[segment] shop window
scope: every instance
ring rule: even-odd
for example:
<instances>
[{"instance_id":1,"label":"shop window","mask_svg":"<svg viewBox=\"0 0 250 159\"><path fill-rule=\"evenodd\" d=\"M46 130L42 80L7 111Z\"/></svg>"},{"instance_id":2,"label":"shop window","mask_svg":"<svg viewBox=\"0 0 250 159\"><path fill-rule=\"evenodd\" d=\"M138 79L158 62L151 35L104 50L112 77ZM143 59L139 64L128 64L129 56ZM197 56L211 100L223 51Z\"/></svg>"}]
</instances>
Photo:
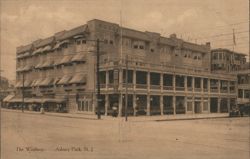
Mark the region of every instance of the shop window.
<instances>
[{"instance_id":1,"label":"shop window","mask_svg":"<svg viewBox=\"0 0 250 159\"><path fill-rule=\"evenodd\" d=\"M142 45L139 46L140 49L144 49L144 46Z\"/></svg>"},{"instance_id":2,"label":"shop window","mask_svg":"<svg viewBox=\"0 0 250 159\"><path fill-rule=\"evenodd\" d=\"M79 45L81 44L81 41L80 40L76 40L76 44Z\"/></svg>"},{"instance_id":3,"label":"shop window","mask_svg":"<svg viewBox=\"0 0 250 159\"><path fill-rule=\"evenodd\" d=\"M154 52L154 49L151 49L151 52Z\"/></svg>"},{"instance_id":4,"label":"shop window","mask_svg":"<svg viewBox=\"0 0 250 159\"><path fill-rule=\"evenodd\" d=\"M138 49L138 45L134 45L134 47L133 45L134 49Z\"/></svg>"},{"instance_id":5,"label":"shop window","mask_svg":"<svg viewBox=\"0 0 250 159\"><path fill-rule=\"evenodd\" d=\"M82 40L82 44L86 44L86 40L84 40L86 39Z\"/></svg>"},{"instance_id":6,"label":"shop window","mask_svg":"<svg viewBox=\"0 0 250 159\"><path fill-rule=\"evenodd\" d=\"M113 45L113 40L110 40L110 44Z\"/></svg>"}]
</instances>

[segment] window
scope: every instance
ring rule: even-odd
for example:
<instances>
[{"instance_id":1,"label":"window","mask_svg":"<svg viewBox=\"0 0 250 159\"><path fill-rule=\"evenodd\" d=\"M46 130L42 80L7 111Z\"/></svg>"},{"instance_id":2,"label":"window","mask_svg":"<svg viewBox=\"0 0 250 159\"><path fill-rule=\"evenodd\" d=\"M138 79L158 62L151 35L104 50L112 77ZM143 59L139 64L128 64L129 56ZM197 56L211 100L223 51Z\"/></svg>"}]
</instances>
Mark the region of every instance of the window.
<instances>
[{"instance_id":1,"label":"window","mask_svg":"<svg viewBox=\"0 0 250 159\"><path fill-rule=\"evenodd\" d=\"M144 46L142 45L139 46L140 49L144 49Z\"/></svg>"},{"instance_id":2,"label":"window","mask_svg":"<svg viewBox=\"0 0 250 159\"><path fill-rule=\"evenodd\" d=\"M154 52L154 49L151 49L151 52Z\"/></svg>"},{"instance_id":3,"label":"window","mask_svg":"<svg viewBox=\"0 0 250 159\"><path fill-rule=\"evenodd\" d=\"M134 45L134 49L137 49L138 47L138 45Z\"/></svg>"},{"instance_id":4,"label":"window","mask_svg":"<svg viewBox=\"0 0 250 159\"><path fill-rule=\"evenodd\" d=\"M191 102L187 102L187 111L192 111L192 102L190 101Z\"/></svg>"},{"instance_id":5,"label":"window","mask_svg":"<svg viewBox=\"0 0 250 159\"><path fill-rule=\"evenodd\" d=\"M108 44L108 40L106 39L104 39L104 43L107 44Z\"/></svg>"},{"instance_id":6,"label":"window","mask_svg":"<svg viewBox=\"0 0 250 159\"><path fill-rule=\"evenodd\" d=\"M86 44L86 40L84 40L86 39L82 40L82 44Z\"/></svg>"},{"instance_id":7,"label":"window","mask_svg":"<svg viewBox=\"0 0 250 159\"><path fill-rule=\"evenodd\" d=\"M113 45L113 40L110 40L110 44Z\"/></svg>"},{"instance_id":8,"label":"window","mask_svg":"<svg viewBox=\"0 0 250 159\"><path fill-rule=\"evenodd\" d=\"M80 45L81 43L81 41L80 40L76 40L77 45Z\"/></svg>"}]
</instances>

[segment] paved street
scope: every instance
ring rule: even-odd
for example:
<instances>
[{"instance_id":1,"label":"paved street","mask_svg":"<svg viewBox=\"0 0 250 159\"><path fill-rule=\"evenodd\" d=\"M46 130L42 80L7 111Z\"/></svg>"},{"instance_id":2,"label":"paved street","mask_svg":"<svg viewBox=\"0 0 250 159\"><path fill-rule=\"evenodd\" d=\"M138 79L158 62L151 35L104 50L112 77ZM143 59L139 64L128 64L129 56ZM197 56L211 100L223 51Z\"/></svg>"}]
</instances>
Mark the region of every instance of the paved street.
<instances>
[{"instance_id":1,"label":"paved street","mask_svg":"<svg viewBox=\"0 0 250 159\"><path fill-rule=\"evenodd\" d=\"M172 159L179 158L195 158L199 159L203 158L212 159L234 159L239 158L244 159L248 159L250 155L249 144L250 146L249 137L250 129L249 125L250 121L249 117L237 118L230 118L208 119L190 120L164 121L158 122L154 121L140 122L123 122L124 119L102 120L91 120L75 118L71 118L48 116L40 114L35 114L6 111L3 110L1 120L2 142L2 148L1 159L15 159L19 158L32 159L48 159L52 158L65 159L84 159L93 158L97 159L101 158L110 159L145 158L149 159L168 158Z\"/></svg>"}]
</instances>

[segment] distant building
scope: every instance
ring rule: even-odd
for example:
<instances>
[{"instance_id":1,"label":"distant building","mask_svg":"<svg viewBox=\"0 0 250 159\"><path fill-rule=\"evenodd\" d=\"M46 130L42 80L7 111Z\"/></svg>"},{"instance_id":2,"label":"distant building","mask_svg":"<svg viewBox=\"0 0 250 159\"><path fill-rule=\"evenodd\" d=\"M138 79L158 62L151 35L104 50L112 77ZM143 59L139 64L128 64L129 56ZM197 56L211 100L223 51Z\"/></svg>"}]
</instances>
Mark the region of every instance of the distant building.
<instances>
[{"instance_id":1,"label":"distant building","mask_svg":"<svg viewBox=\"0 0 250 159\"><path fill-rule=\"evenodd\" d=\"M86 112L95 113L96 99L96 38L102 41L100 45L100 74L101 91L100 108L105 115L111 114L112 106L118 106L119 115L124 115L125 99L125 87L128 87L128 111L130 115L142 114L151 115L178 114L207 113L213 113L228 112L231 106L235 104L237 95L236 90L237 79L235 75L228 74L227 72L221 73L210 72L211 66L210 43L204 45L200 45L184 41L173 34L168 38L162 36L158 33L138 31L122 27L116 24L94 19L81 26L70 30L57 33L52 36L45 39L41 39L27 45L18 47L16 55L17 60L16 77L16 96L9 100L10 103L22 103L22 90L24 93L24 100L27 106L32 105L43 105L47 111L57 111L62 107L69 112ZM226 53L220 55L214 51L212 58L216 55L219 59L226 58ZM126 60L128 63L128 85L125 84L126 66ZM238 65L228 69L238 68L239 58L234 58Z\"/></svg>"},{"instance_id":2,"label":"distant building","mask_svg":"<svg viewBox=\"0 0 250 159\"><path fill-rule=\"evenodd\" d=\"M217 49L212 49L211 52L211 71L216 72L228 72L237 71L241 69L242 65L244 65L246 62L246 55L242 53L238 53L234 51L229 50L224 48L219 48Z\"/></svg>"}]
</instances>

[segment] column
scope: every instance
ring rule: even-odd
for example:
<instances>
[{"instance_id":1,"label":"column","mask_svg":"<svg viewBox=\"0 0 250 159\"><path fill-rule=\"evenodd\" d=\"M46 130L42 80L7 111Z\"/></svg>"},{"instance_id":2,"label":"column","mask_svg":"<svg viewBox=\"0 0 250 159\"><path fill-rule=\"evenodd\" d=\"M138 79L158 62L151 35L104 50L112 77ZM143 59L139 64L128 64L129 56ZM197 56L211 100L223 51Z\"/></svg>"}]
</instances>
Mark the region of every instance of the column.
<instances>
[{"instance_id":1,"label":"column","mask_svg":"<svg viewBox=\"0 0 250 159\"><path fill-rule=\"evenodd\" d=\"M148 117L150 114L150 106L151 102L150 99L150 95L148 93L147 98L147 112L146 113Z\"/></svg>"},{"instance_id":2,"label":"column","mask_svg":"<svg viewBox=\"0 0 250 159\"><path fill-rule=\"evenodd\" d=\"M163 73L161 73L160 76L160 89L162 93L163 90Z\"/></svg>"},{"instance_id":3,"label":"column","mask_svg":"<svg viewBox=\"0 0 250 159\"><path fill-rule=\"evenodd\" d=\"M245 97L245 91L246 90L242 89L242 98L244 101Z\"/></svg>"},{"instance_id":4,"label":"column","mask_svg":"<svg viewBox=\"0 0 250 159\"><path fill-rule=\"evenodd\" d=\"M219 96L218 100L218 104L217 109L218 107L217 112L218 113L220 113L220 108L221 102L221 98Z\"/></svg>"},{"instance_id":5,"label":"column","mask_svg":"<svg viewBox=\"0 0 250 159\"><path fill-rule=\"evenodd\" d=\"M176 76L177 75L173 74L173 88L174 92L176 88Z\"/></svg>"},{"instance_id":6,"label":"column","mask_svg":"<svg viewBox=\"0 0 250 159\"><path fill-rule=\"evenodd\" d=\"M220 95L221 89L221 80L218 80L218 92Z\"/></svg>"},{"instance_id":7,"label":"column","mask_svg":"<svg viewBox=\"0 0 250 159\"><path fill-rule=\"evenodd\" d=\"M228 112L230 112L230 98L227 98L227 104Z\"/></svg>"},{"instance_id":8,"label":"column","mask_svg":"<svg viewBox=\"0 0 250 159\"><path fill-rule=\"evenodd\" d=\"M184 105L185 107L185 115L187 112L187 96L183 97L186 99L184 99L185 101Z\"/></svg>"},{"instance_id":9,"label":"column","mask_svg":"<svg viewBox=\"0 0 250 159\"><path fill-rule=\"evenodd\" d=\"M200 78L201 82L201 92L205 91L204 90L203 86L204 88L204 78Z\"/></svg>"},{"instance_id":10,"label":"column","mask_svg":"<svg viewBox=\"0 0 250 159\"><path fill-rule=\"evenodd\" d=\"M195 111L195 100L193 95L192 97L192 112L194 115Z\"/></svg>"},{"instance_id":11,"label":"column","mask_svg":"<svg viewBox=\"0 0 250 159\"><path fill-rule=\"evenodd\" d=\"M160 107L161 115L163 115L163 95L160 95Z\"/></svg>"},{"instance_id":12,"label":"column","mask_svg":"<svg viewBox=\"0 0 250 159\"><path fill-rule=\"evenodd\" d=\"M149 94L150 91L150 72L148 70L147 75L147 90Z\"/></svg>"},{"instance_id":13,"label":"column","mask_svg":"<svg viewBox=\"0 0 250 159\"><path fill-rule=\"evenodd\" d=\"M194 94L195 86L195 80L193 76L192 77L192 91Z\"/></svg>"},{"instance_id":14,"label":"column","mask_svg":"<svg viewBox=\"0 0 250 159\"><path fill-rule=\"evenodd\" d=\"M136 87L136 70L133 70L133 88L135 91Z\"/></svg>"},{"instance_id":15,"label":"column","mask_svg":"<svg viewBox=\"0 0 250 159\"><path fill-rule=\"evenodd\" d=\"M208 104L208 111L210 114L210 97L209 97L207 102Z\"/></svg>"},{"instance_id":16,"label":"column","mask_svg":"<svg viewBox=\"0 0 250 159\"><path fill-rule=\"evenodd\" d=\"M174 94L173 99L173 113L175 116L176 112L176 96Z\"/></svg>"},{"instance_id":17,"label":"column","mask_svg":"<svg viewBox=\"0 0 250 159\"><path fill-rule=\"evenodd\" d=\"M186 93L188 89L187 86L187 76L185 76L184 79L184 85L185 91Z\"/></svg>"},{"instance_id":18,"label":"column","mask_svg":"<svg viewBox=\"0 0 250 159\"><path fill-rule=\"evenodd\" d=\"M109 115L108 114L108 110L109 102L109 95L107 94L105 94L105 116Z\"/></svg>"},{"instance_id":19,"label":"column","mask_svg":"<svg viewBox=\"0 0 250 159\"><path fill-rule=\"evenodd\" d=\"M106 80L105 78L106 82L105 85L106 89L108 89L109 79L109 71L106 71L106 78L105 76Z\"/></svg>"},{"instance_id":20,"label":"column","mask_svg":"<svg viewBox=\"0 0 250 159\"><path fill-rule=\"evenodd\" d=\"M136 116L136 111L137 103L136 94L133 94L133 104L134 114L132 115Z\"/></svg>"},{"instance_id":21,"label":"column","mask_svg":"<svg viewBox=\"0 0 250 159\"><path fill-rule=\"evenodd\" d=\"M209 95L210 93L210 79L208 77L207 81L207 85L208 89L207 87L208 90Z\"/></svg>"},{"instance_id":22,"label":"column","mask_svg":"<svg viewBox=\"0 0 250 159\"><path fill-rule=\"evenodd\" d=\"M122 108L123 98L123 94L120 94L119 97L119 102L118 115L120 118L122 115Z\"/></svg>"},{"instance_id":23,"label":"column","mask_svg":"<svg viewBox=\"0 0 250 159\"><path fill-rule=\"evenodd\" d=\"M203 113L204 102L204 98L202 96L201 101L201 113Z\"/></svg>"},{"instance_id":24,"label":"column","mask_svg":"<svg viewBox=\"0 0 250 159\"><path fill-rule=\"evenodd\" d=\"M123 90L123 70L121 68L119 71L119 90Z\"/></svg>"}]
</instances>

